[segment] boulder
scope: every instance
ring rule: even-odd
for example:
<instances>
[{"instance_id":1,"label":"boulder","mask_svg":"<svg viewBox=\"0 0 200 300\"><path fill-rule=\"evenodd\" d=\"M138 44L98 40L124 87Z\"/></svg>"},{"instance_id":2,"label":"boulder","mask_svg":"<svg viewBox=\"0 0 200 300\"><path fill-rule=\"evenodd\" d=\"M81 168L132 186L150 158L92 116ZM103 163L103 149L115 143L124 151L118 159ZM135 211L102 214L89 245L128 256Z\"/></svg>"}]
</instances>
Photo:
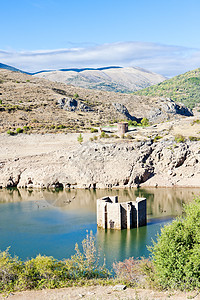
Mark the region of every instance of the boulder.
<instances>
[{"instance_id":1,"label":"boulder","mask_svg":"<svg viewBox=\"0 0 200 300\"><path fill-rule=\"evenodd\" d=\"M72 98L67 98L67 99L63 108L64 110L71 111L75 111L77 109L78 105L78 101Z\"/></svg>"},{"instance_id":2,"label":"boulder","mask_svg":"<svg viewBox=\"0 0 200 300\"><path fill-rule=\"evenodd\" d=\"M116 111L125 116L126 119L138 122L140 120L135 117L131 115L130 114L128 110L125 105L124 105L120 103L115 103L111 104L113 105Z\"/></svg>"}]
</instances>

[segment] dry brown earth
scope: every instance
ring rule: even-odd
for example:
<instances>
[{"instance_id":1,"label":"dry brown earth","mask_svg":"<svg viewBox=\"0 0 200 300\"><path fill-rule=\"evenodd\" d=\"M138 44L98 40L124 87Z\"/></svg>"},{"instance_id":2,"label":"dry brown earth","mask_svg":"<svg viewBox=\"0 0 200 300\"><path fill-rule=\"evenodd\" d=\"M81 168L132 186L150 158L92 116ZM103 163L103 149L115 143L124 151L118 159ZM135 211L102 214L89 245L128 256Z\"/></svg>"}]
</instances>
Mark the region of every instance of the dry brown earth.
<instances>
[{"instance_id":1,"label":"dry brown earth","mask_svg":"<svg viewBox=\"0 0 200 300\"><path fill-rule=\"evenodd\" d=\"M115 120L120 120L128 118L124 114L118 111L114 108L113 103L119 103L125 105L131 116L139 118L148 117L157 114L160 108L163 111L162 115L153 119L155 122L169 119L175 119L179 117L169 112L170 100L125 94L86 89L75 87L61 83L53 82L17 72L13 72L6 70L0 69L0 132L5 132L9 129L11 130L25 126L31 126L30 132L38 133L57 132L76 132L94 126L103 126ZM88 106L93 110L88 112L84 110L67 111L58 107L57 102L64 98L73 97L77 92L79 96L78 101L81 106ZM62 124L67 128L60 129L57 127Z\"/></svg>"},{"instance_id":2,"label":"dry brown earth","mask_svg":"<svg viewBox=\"0 0 200 300\"><path fill-rule=\"evenodd\" d=\"M169 299L173 300L200 299L199 293L194 291L190 292L164 291L163 292L155 291L147 289L132 289L128 288L123 291L114 291L112 286L92 286L90 287L76 287L60 289L50 290L32 291L28 291L16 293L10 293L12 294L5 299L12 300L73 300L83 299L92 300L117 300L121 299L126 300L151 300L160 299L165 300ZM0 299L2 300L5 298L0 296Z\"/></svg>"}]
</instances>

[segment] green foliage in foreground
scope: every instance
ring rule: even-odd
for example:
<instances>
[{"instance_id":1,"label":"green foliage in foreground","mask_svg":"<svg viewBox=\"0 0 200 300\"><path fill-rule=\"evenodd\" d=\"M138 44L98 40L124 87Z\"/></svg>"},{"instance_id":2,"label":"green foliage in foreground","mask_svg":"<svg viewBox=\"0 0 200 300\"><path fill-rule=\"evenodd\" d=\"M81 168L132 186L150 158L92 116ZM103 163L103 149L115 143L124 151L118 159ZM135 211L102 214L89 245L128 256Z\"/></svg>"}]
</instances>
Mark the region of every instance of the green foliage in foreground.
<instances>
[{"instance_id":1,"label":"green foliage in foreground","mask_svg":"<svg viewBox=\"0 0 200 300\"><path fill-rule=\"evenodd\" d=\"M82 253L79 249L77 244L75 248L76 253L69 259L65 259L61 261L57 260L52 257L43 256L39 255L35 258L23 262L16 255L13 259L9 253L9 249L3 252L0 252L0 292L6 292L32 289L57 288L71 286L76 282L80 282L82 280L98 279L109 278L110 274L106 268L104 263L100 265L99 259L100 255L95 246L95 240L92 232L86 236L82 243Z\"/></svg>"},{"instance_id":2,"label":"green foliage in foreground","mask_svg":"<svg viewBox=\"0 0 200 300\"><path fill-rule=\"evenodd\" d=\"M157 285L158 285L162 288L178 289L185 290L191 290L195 288L200 288L200 199L195 199L193 202L183 207L185 212L184 217L178 218L169 225L166 226L162 229L157 241L151 249L153 259L154 271L154 279Z\"/></svg>"},{"instance_id":3,"label":"green foliage in foreground","mask_svg":"<svg viewBox=\"0 0 200 300\"><path fill-rule=\"evenodd\" d=\"M136 94L148 96L155 96L168 97L177 102L181 102L183 103L190 108L194 108L197 104L200 104L200 96L199 98L200 90L200 68L188 72L187 73L176 76L168 80L166 80L158 84L138 91L133 94Z\"/></svg>"}]
</instances>

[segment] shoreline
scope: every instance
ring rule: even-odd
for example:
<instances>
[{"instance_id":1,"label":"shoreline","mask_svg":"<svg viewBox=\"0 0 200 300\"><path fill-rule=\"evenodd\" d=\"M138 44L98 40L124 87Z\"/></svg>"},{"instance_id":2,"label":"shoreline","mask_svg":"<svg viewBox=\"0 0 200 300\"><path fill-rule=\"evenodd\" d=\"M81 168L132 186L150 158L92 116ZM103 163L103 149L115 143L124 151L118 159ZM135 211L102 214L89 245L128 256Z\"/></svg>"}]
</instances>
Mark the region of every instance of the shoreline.
<instances>
[{"instance_id":1,"label":"shoreline","mask_svg":"<svg viewBox=\"0 0 200 300\"><path fill-rule=\"evenodd\" d=\"M78 134L71 133L66 135L61 134L55 135L51 134L47 135L26 135L24 134L13 137L4 135L0 135L0 141L2 146L0 150L0 188L8 187L43 189L52 189L56 188L71 189L126 189L140 187L184 188L191 187L191 188L200 187L200 141L192 141L176 142L173 137L163 138L156 142L151 139L140 141L130 141L110 139L101 139L97 141L89 141L93 134L89 133L83 134L84 140L82 144L78 143L77 138Z\"/></svg>"}]
</instances>

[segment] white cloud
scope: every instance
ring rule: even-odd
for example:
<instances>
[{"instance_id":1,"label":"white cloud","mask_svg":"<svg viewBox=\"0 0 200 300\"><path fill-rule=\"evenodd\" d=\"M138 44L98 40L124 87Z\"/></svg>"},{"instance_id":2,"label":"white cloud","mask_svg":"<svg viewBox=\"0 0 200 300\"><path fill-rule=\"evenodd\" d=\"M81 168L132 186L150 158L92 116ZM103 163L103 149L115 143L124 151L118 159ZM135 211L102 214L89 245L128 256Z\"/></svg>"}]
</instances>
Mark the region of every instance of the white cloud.
<instances>
[{"instance_id":1,"label":"white cloud","mask_svg":"<svg viewBox=\"0 0 200 300\"><path fill-rule=\"evenodd\" d=\"M117 43L107 44L96 46L88 47L51 50L25 51L18 52L14 51L0 51L0 62L6 64L11 65L17 68L30 72L34 72L44 70L66 68L99 67L115 65L116 66L136 66L144 68L148 70L156 72L166 76L173 76L200 67L200 49L195 49L177 46L172 46L153 43L141 42L119 42Z\"/></svg>"}]
</instances>

